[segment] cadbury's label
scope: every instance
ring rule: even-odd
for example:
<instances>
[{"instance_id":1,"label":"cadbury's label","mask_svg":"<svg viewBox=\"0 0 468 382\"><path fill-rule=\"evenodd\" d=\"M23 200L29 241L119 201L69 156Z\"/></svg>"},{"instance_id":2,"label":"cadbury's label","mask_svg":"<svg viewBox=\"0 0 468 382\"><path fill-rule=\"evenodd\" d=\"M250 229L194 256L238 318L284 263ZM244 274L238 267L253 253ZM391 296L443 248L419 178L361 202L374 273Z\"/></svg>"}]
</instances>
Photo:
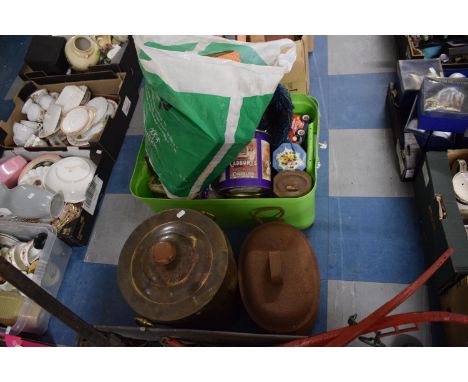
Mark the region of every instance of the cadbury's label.
<instances>
[{"instance_id":1,"label":"cadbury's label","mask_svg":"<svg viewBox=\"0 0 468 382\"><path fill-rule=\"evenodd\" d=\"M230 179L243 179L241 178L253 179L258 178L257 155L257 143L255 137L239 154L237 158L230 164Z\"/></svg>"}]
</instances>

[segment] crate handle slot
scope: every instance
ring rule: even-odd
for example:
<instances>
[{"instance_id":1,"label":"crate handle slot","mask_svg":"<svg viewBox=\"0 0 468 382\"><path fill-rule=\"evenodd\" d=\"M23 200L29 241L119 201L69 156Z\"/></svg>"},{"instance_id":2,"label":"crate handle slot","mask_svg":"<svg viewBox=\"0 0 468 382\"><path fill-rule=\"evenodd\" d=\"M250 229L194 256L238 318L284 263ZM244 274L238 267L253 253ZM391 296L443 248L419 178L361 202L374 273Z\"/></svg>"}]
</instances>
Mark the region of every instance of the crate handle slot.
<instances>
[{"instance_id":1,"label":"crate handle slot","mask_svg":"<svg viewBox=\"0 0 468 382\"><path fill-rule=\"evenodd\" d=\"M443 198L440 194L436 194L435 197L435 199L438 204L439 220L443 220L447 218L447 213Z\"/></svg>"},{"instance_id":2,"label":"crate handle slot","mask_svg":"<svg viewBox=\"0 0 468 382\"><path fill-rule=\"evenodd\" d=\"M264 212L271 211L277 211L277 213L269 218L270 219L274 219L272 220L278 221L282 220L283 216L284 216L285 212L284 208L280 207L262 207L255 210L251 213L254 220L255 219L258 223L262 224L266 222L258 215Z\"/></svg>"}]
</instances>

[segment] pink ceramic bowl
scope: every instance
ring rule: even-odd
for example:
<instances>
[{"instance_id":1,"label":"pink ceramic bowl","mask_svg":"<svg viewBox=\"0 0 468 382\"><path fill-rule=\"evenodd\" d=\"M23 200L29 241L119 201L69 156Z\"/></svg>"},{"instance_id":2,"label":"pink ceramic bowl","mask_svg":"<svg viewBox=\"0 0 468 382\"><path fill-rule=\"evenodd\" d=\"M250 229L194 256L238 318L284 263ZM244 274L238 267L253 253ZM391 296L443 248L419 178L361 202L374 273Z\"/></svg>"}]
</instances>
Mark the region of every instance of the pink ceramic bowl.
<instances>
[{"instance_id":1,"label":"pink ceramic bowl","mask_svg":"<svg viewBox=\"0 0 468 382\"><path fill-rule=\"evenodd\" d=\"M22 170L27 164L27 160L22 157L18 155L5 160L0 163L0 182L5 184L9 189L17 185L18 178Z\"/></svg>"}]
</instances>

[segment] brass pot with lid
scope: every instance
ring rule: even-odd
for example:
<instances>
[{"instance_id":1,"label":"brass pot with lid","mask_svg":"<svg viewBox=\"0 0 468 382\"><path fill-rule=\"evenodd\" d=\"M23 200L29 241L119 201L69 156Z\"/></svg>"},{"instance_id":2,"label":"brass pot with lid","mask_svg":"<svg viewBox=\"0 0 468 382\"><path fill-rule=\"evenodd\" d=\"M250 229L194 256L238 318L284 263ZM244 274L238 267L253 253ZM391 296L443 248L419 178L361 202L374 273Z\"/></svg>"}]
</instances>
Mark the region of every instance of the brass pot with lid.
<instances>
[{"instance_id":1,"label":"brass pot with lid","mask_svg":"<svg viewBox=\"0 0 468 382\"><path fill-rule=\"evenodd\" d=\"M262 224L250 232L243 244L239 260L238 271L240 294L245 307L250 316L256 324L268 331L275 333L308 334L314 323L319 306L320 290L320 279L317 261L313 250L307 238L300 230L289 224L278 221Z\"/></svg>"},{"instance_id":2,"label":"brass pot with lid","mask_svg":"<svg viewBox=\"0 0 468 382\"><path fill-rule=\"evenodd\" d=\"M199 327L210 327L222 325L230 315L235 303L237 284L237 270L230 245L223 232L213 220L201 213L190 209L172 209L157 214L140 224L128 238L122 249L118 265L118 284L124 298L131 308L140 315L152 321L167 324L187 324Z\"/></svg>"}]
</instances>

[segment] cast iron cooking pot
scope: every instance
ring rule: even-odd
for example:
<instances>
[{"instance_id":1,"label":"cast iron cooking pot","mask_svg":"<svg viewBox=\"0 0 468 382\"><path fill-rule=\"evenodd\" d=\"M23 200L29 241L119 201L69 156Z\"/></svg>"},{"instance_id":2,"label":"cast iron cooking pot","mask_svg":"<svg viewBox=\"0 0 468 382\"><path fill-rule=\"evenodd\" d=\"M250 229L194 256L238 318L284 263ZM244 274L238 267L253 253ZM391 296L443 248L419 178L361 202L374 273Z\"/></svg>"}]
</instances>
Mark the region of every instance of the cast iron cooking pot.
<instances>
[{"instance_id":1,"label":"cast iron cooking pot","mask_svg":"<svg viewBox=\"0 0 468 382\"><path fill-rule=\"evenodd\" d=\"M319 305L320 287L320 278L316 258L307 238L303 233L291 225L283 222L271 222L260 225L251 232L244 243L240 254L238 275L241 297L245 307L250 316L259 326L268 331L278 333L308 334L314 323Z\"/></svg>"},{"instance_id":2,"label":"cast iron cooking pot","mask_svg":"<svg viewBox=\"0 0 468 382\"><path fill-rule=\"evenodd\" d=\"M127 239L120 256L118 266L118 284L124 298L130 307L141 316L157 323L191 325L197 327L218 327L227 322L234 308L237 286L237 273L236 266L229 243L223 232L212 219L199 212L188 209L172 209L157 214L140 224Z\"/></svg>"}]
</instances>

